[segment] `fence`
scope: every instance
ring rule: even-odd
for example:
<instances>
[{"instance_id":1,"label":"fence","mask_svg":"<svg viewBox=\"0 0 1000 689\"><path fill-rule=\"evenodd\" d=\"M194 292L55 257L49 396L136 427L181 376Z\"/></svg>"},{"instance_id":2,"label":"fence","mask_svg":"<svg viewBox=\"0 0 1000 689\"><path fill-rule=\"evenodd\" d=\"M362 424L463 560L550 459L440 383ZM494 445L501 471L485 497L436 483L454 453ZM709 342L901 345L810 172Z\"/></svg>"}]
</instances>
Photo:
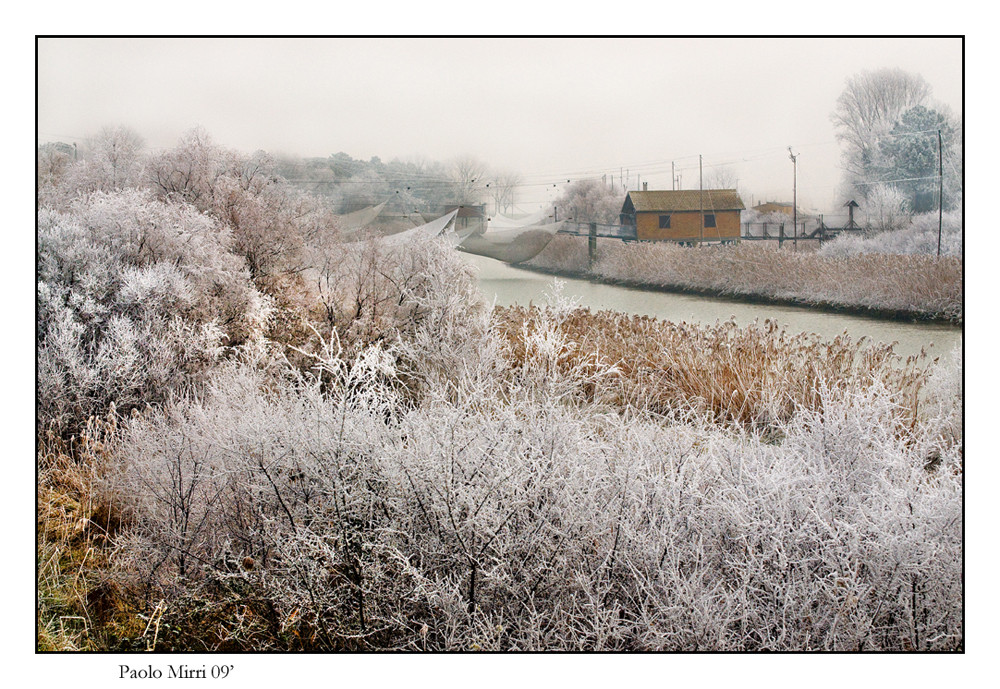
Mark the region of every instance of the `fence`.
<instances>
[{"instance_id":1,"label":"fence","mask_svg":"<svg viewBox=\"0 0 1000 689\"><path fill-rule=\"evenodd\" d=\"M821 242L832 239L843 232L858 233L866 232L868 228L847 222L839 226L832 226L826 223L823 216L808 218L794 224L790 218L788 222L746 222L742 224L741 240L754 241L778 241L780 246L784 241L814 240Z\"/></svg>"},{"instance_id":2,"label":"fence","mask_svg":"<svg viewBox=\"0 0 1000 689\"><path fill-rule=\"evenodd\" d=\"M629 225L597 223L586 223L565 221L559 231L559 233L579 236L621 239L627 241L633 241L637 238L635 226Z\"/></svg>"}]
</instances>

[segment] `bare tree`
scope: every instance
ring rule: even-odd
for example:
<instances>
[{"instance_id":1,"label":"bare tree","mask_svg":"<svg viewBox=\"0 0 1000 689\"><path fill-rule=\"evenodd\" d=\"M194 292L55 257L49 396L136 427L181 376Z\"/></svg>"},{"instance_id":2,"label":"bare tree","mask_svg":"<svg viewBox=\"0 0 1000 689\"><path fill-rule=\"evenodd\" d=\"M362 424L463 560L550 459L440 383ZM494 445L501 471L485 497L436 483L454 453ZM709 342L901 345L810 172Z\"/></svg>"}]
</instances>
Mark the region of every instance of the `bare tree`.
<instances>
[{"instance_id":1,"label":"bare tree","mask_svg":"<svg viewBox=\"0 0 1000 689\"><path fill-rule=\"evenodd\" d=\"M707 189L736 189L739 182L739 176L736 170L729 166L718 166L709 168L704 175L704 187Z\"/></svg>"},{"instance_id":2,"label":"bare tree","mask_svg":"<svg viewBox=\"0 0 1000 689\"><path fill-rule=\"evenodd\" d=\"M450 174L452 181L452 190L455 197L454 201L463 204L472 204L481 202L482 193L485 188L484 176L487 174L488 168L486 164L473 156L464 154L452 162Z\"/></svg>"},{"instance_id":3,"label":"bare tree","mask_svg":"<svg viewBox=\"0 0 1000 689\"><path fill-rule=\"evenodd\" d=\"M515 193L516 189L522 182L522 177L519 172L509 171L496 173L488 184L489 193L494 202L494 212L506 212L514 206Z\"/></svg>"}]
</instances>

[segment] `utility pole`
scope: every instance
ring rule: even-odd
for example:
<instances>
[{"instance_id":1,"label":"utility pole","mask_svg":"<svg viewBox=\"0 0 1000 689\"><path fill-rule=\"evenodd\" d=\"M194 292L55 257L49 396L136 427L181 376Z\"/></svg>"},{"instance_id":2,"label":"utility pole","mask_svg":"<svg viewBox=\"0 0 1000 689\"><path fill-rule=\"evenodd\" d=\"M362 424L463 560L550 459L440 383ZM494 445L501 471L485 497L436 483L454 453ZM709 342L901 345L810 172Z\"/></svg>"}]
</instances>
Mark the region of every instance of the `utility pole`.
<instances>
[{"instance_id":1,"label":"utility pole","mask_svg":"<svg viewBox=\"0 0 1000 689\"><path fill-rule=\"evenodd\" d=\"M675 164L672 160L671 166L672 172L672 190L676 190L676 181Z\"/></svg>"},{"instance_id":2,"label":"utility pole","mask_svg":"<svg viewBox=\"0 0 1000 689\"><path fill-rule=\"evenodd\" d=\"M941 130L938 128L939 167L939 225L937 249L937 256L939 259L941 252L941 240L942 230L943 208L943 168L942 145L942 139Z\"/></svg>"},{"instance_id":3,"label":"utility pole","mask_svg":"<svg viewBox=\"0 0 1000 689\"><path fill-rule=\"evenodd\" d=\"M790 158L793 163L793 245L796 252L797 250L797 159L797 155L792 153L792 148L788 147Z\"/></svg>"},{"instance_id":4,"label":"utility pole","mask_svg":"<svg viewBox=\"0 0 1000 689\"><path fill-rule=\"evenodd\" d=\"M699 246L703 241L705 220L703 195L704 191L703 186L703 178L702 155L699 153L699 186L700 214L701 218L699 240Z\"/></svg>"}]
</instances>

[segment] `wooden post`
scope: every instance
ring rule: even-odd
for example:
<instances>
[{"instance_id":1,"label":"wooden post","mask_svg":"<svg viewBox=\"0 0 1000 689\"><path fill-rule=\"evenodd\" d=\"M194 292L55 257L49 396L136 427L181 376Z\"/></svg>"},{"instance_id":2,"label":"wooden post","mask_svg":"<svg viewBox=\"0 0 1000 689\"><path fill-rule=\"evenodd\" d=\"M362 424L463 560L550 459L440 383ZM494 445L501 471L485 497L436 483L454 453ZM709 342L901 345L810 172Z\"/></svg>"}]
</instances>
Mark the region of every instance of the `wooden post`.
<instances>
[{"instance_id":1,"label":"wooden post","mask_svg":"<svg viewBox=\"0 0 1000 689\"><path fill-rule=\"evenodd\" d=\"M589 222L588 251L589 267L592 268L597 258L596 244L597 232L597 222Z\"/></svg>"},{"instance_id":2,"label":"wooden post","mask_svg":"<svg viewBox=\"0 0 1000 689\"><path fill-rule=\"evenodd\" d=\"M784 230L784 223L779 224L779 236L778 240L780 249L782 247L785 235Z\"/></svg>"}]
</instances>

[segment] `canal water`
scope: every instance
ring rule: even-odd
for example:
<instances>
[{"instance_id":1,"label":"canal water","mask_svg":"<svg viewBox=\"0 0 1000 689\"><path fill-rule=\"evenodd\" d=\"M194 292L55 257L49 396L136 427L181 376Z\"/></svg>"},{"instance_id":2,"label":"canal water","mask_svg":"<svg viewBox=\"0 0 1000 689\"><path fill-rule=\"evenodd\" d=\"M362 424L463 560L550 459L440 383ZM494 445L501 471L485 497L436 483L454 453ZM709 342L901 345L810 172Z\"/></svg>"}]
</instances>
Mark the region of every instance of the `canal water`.
<instances>
[{"instance_id":1,"label":"canal water","mask_svg":"<svg viewBox=\"0 0 1000 689\"><path fill-rule=\"evenodd\" d=\"M881 320L796 307L762 304L751 304L715 298L641 290L569 278L557 278L564 281L563 296L577 299L580 305L595 311L612 310L649 316L679 322L710 324L732 318L739 324L747 324L755 320L773 319L791 332L812 332L824 339L831 339L846 331L854 340L864 336L876 342L895 343L895 351L902 356L919 353L922 347L931 356L941 356L962 345L962 329L956 326ZM480 289L487 299L504 306L515 304L544 304L552 289L555 277L518 268L484 257L461 253L461 257L478 269Z\"/></svg>"}]
</instances>

